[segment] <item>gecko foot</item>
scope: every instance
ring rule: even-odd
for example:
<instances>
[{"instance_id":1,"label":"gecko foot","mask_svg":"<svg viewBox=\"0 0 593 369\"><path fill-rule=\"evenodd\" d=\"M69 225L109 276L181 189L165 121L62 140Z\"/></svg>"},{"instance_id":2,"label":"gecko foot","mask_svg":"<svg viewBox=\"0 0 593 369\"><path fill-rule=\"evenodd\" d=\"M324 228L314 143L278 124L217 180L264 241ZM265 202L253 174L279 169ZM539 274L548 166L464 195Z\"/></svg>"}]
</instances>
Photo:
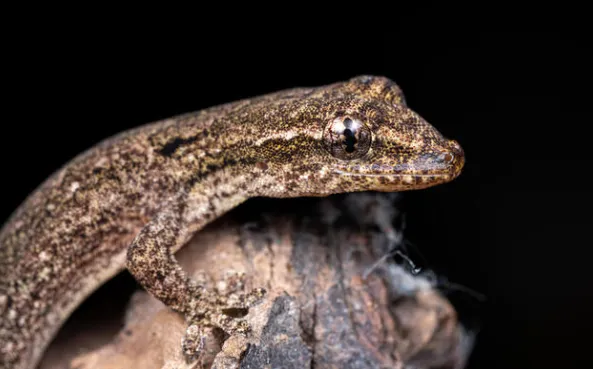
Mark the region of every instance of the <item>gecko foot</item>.
<instances>
[{"instance_id":1,"label":"gecko foot","mask_svg":"<svg viewBox=\"0 0 593 369\"><path fill-rule=\"evenodd\" d=\"M264 289L258 288L245 293L244 273L232 273L225 276L216 286L215 290L198 289L194 299L190 303L189 308L186 312L186 318L188 325L182 343L182 348L185 359L189 363L199 358L212 357L220 348L225 339L232 335L240 334L247 335L250 331L250 326L244 318L247 314L250 307L259 302L267 294Z\"/></svg>"}]
</instances>

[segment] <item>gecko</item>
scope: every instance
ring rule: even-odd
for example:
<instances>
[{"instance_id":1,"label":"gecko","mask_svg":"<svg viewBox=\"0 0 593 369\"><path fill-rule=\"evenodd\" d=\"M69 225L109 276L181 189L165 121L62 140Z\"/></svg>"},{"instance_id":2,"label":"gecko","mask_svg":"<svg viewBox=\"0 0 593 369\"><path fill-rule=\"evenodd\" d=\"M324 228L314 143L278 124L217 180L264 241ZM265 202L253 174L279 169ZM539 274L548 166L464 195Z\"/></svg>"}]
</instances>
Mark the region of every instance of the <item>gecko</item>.
<instances>
[{"instance_id":1,"label":"gecko","mask_svg":"<svg viewBox=\"0 0 593 369\"><path fill-rule=\"evenodd\" d=\"M261 288L223 295L183 271L173 256L196 232L226 212L252 197L272 197L279 198L328 195L347 192L368 191L388 192L421 189L451 181L459 175L465 162L463 150L456 141L447 139L406 104L402 89L387 77L360 76L320 87L291 89L222 105L156 122L126 131L103 141L70 161L37 188L10 217L0 232L0 368L31 369L36 367L49 343L67 318L86 297L115 274L127 269L149 293L186 318L188 328L180 348L188 361L195 360L207 335L217 328L229 334L249 334L249 326L242 317L229 312L248 308L264 296L265 290Z\"/></svg>"}]
</instances>

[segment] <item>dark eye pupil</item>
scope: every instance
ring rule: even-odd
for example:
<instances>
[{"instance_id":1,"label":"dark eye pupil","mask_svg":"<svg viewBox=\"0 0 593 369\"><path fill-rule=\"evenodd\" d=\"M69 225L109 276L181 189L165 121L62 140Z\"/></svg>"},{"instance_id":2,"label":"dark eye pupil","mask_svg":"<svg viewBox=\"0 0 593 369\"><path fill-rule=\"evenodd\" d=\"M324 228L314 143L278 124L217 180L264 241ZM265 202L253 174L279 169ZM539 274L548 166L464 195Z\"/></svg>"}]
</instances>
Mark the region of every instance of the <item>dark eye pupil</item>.
<instances>
[{"instance_id":1,"label":"dark eye pupil","mask_svg":"<svg viewBox=\"0 0 593 369\"><path fill-rule=\"evenodd\" d=\"M327 151L333 156L338 159L345 160L352 160L361 158L369 152L372 140L372 134L369 128L363 121L356 119L352 119L348 117L338 117L327 123L323 133L323 143Z\"/></svg>"},{"instance_id":2,"label":"dark eye pupil","mask_svg":"<svg viewBox=\"0 0 593 369\"><path fill-rule=\"evenodd\" d=\"M346 128L343 133L343 134L345 138L343 141L344 146L345 144L345 150L347 153L351 153L355 151L355 147L354 147L357 141L353 132L348 128Z\"/></svg>"}]
</instances>

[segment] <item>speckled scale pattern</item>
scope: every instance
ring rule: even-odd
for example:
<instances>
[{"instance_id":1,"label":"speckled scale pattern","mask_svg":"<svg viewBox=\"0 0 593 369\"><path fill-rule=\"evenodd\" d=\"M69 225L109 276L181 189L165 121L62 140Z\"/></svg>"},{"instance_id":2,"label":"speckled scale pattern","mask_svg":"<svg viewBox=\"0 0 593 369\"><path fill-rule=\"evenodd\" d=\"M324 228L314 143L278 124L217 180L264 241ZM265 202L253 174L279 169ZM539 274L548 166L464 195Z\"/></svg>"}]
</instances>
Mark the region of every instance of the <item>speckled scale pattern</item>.
<instances>
[{"instance_id":1,"label":"speckled scale pattern","mask_svg":"<svg viewBox=\"0 0 593 369\"><path fill-rule=\"evenodd\" d=\"M190 327L184 350L190 359L195 348L187 342L195 342L212 327L219 327L228 332L249 332L243 321L223 315L227 306L246 307L263 295L262 289L221 296L188 278L172 256L194 233L211 221L250 197L259 196L278 197L325 196L334 193L371 190L397 191L423 188L450 181L459 174L464 163L463 151L456 142L443 138L438 131L407 107L401 89L385 77L361 76L347 81L315 88L297 88L224 105L146 125L109 138L66 164L29 196L0 231L0 361L1 368L34 368L51 339L76 306L97 287L126 267L150 293L186 316ZM323 129L334 119L356 118L368 126L372 134L371 147L355 160L336 159L323 144Z\"/></svg>"}]
</instances>

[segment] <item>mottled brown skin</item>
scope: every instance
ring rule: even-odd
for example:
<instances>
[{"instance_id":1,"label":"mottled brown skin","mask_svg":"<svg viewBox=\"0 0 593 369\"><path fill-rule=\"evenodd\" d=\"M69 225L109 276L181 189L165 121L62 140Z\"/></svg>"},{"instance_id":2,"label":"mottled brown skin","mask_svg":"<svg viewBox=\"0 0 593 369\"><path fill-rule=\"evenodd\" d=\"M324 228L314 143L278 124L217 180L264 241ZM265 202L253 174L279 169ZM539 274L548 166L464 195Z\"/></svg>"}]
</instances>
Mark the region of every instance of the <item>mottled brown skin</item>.
<instances>
[{"instance_id":1,"label":"mottled brown skin","mask_svg":"<svg viewBox=\"0 0 593 369\"><path fill-rule=\"evenodd\" d=\"M457 143L443 138L439 132L406 106L400 89L387 78L363 76L348 81L322 87L293 89L208 109L144 126L108 139L71 161L37 189L13 214L0 233L0 360L3 368L34 368L46 347L63 322L84 298L108 279L126 267L148 291L172 308L186 315L189 325L183 348L188 358L193 359L207 330L218 327L230 333L247 332L249 328L243 320L225 314L227 308L247 308L264 293L260 289L243 294L235 291L223 296L188 278L172 256L197 230L248 198L256 196L279 197L319 196L352 191L399 191L423 188L450 181L459 174L464 162L463 152ZM352 131L342 129L352 123Z\"/></svg>"}]
</instances>

